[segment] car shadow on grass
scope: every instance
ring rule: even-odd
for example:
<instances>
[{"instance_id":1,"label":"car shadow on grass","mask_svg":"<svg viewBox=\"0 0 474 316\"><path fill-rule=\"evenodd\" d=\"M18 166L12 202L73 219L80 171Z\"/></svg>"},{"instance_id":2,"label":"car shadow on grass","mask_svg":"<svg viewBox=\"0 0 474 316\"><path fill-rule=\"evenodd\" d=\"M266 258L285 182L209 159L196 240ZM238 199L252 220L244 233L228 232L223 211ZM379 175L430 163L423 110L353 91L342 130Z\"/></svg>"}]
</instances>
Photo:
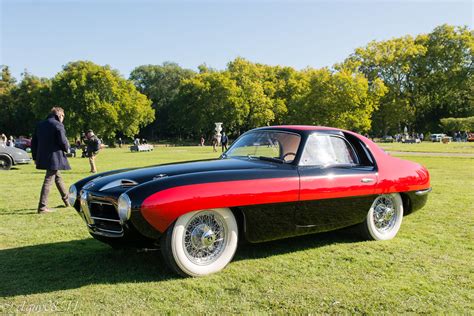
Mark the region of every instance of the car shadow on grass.
<instances>
[{"instance_id":1,"label":"car shadow on grass","mask_svg":"<svg viewBox=\"0 0 474 316\"><path fill-rule=\"evenodd\" d=\"M142 252L131 249L123 250L115 250L91 238L64 242L48 243L24 247L0 250L0 278L1 282L0 291L0 297L35 294L78 288L92 284L113 284L131 282L157 282L181 278L168 269L160 256L160 251L154 251ZM310 235L256 244L240 244L233 261L263 258L300 251L307 249L322 247L336 243L349 243L361 241L359 237L347 230L342 230L333 232Z\"/></svg>"}]
</instances>

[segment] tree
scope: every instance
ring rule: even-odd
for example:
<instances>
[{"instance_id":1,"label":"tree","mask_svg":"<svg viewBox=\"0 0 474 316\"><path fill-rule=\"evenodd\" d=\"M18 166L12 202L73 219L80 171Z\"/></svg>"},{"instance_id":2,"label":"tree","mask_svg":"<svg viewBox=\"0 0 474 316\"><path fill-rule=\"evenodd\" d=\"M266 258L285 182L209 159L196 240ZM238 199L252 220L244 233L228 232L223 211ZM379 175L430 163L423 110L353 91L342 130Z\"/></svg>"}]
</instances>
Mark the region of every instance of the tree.
<instances>
[{"instance_id":1,"label":"tree","mask_svg":"<svg viewBox=\"0 0 474 316\"><path fill-rule=\"evenodd\" d=\"M373 113L373 131L377 134L400 131L401 126L407 125L419 131L437 131L441 117L461 117L474 115L474 104L472 94L474 83L474 33L466 27L455 27L447 25L443 25L434 29L431 33L418 35L415 39L409 36L380 42L371 42L365 47L357 49L342 65L361 72L368 78L370 84L377 78L382 80L388 88L388 92L381 100L379 109Z\"/></svg>"},{"instance_id":2,"label":"tree","mask_svg":"<svg viewBox=\"0 0 474 316\"><path fill-rule=\"evenodd\" d=\"M244 103L244 107L246 108L246 117L242 126L245 130L261 126L270 125L275 119L274 104L274 100L267 94L270 84L267 79L264 65L252 63L242 58L236 58L235 60L229 63L226 70L229 74L230 78L235 81L241 90L241 97Z\"/></svg>"},{"instance_id":3,"label":"tree","mask_svg":"<svg viewBox=\"0 0 474 316\"><path fill-rule=\"evenodd\" d=\"M139 132L139 128L153 121L154 111L151 107L151 101L137 90L133 83L121 77L119 73L108 66L100 66L88 61L69 62L52 80L51 95L51 103L65 108L66 114L65 124L70 135L78 135L90 128L106 139L114 138L116 132L120 132L127 136L134 136ZM48 108L43 108L43 112L47 112Z\"/></svg>"},{"instance_id":4,"label":"tree","mask_svg":"<svg viewBox=\"0 0 474 316\"><path fill-rule=\"evenodd\" d=\"M40 105L47 101L49 91L50 81L45 78L40 78L32 75L26 71L22 75L22 79L17 85L9 72L8 67L3 68L2 80L0 84L0 129L8 134L18 136L28 136L33 133L35 124L40 118L38 115L38 109Z\"/></svg>"},{"instance_id":5,"label":"tree","mask_svg":"<svg viewBox=\"0 0 474 316\"><path fill-rule=\"evenodd\" d=\"M41 115L41 109L49 106L49 101L51 81L46 78L39 78L25 71L25 72L21 81L16 87L11 90L11 99L12 99L10 115L10 122L15 135L30 136L34 131L34 127L37 122L45 117Z\"/></svg>"},{"instance_id":6,"label":"tree","mask_svg":"<svg viewBox=\"0 0 474 316\"><path fill-rule=\"evenodd\" d=\"M444 131L448 132L465 131L474 131L474 116L470 116L472 117L458 118L443 118L440 120Z\"/></svg>"},{"instance_id":7,"label":"tree","mask_svg":"<svg viewBox=\"0 0 474 316\"><path fill-rule=\"evenodd\" d=\"M243 124L248 112L248 107L246 107L241 97L242 92L235 81L231 79L228 72L203 72L192 78L183 81L180 90L180 95L174 104L177 111L173 124L174 129L180 131L180 135L191 136L207 135L213 132L214 122L224 122L226 131L234 131L239 129Z\"/></svg>"},{"instance_id":8,"label":"tree","mask_svg":"<svg viewBox=\"0 0 474 316\"><path fill-rule=\"evenodd\" d=\"M130 73L130 78L140 92L144 94L153 102L152 106L155 111L155 118L151 124L145 128L143 132L153 138L158 135L167 136L176 136L173 130L168 127L176 114L176 109L172 107L175 103L173 102L179 93L181 81L192 77L196 74L191 70L182 68L176 63L165 62L161 65L144 65L136 68Z\"/></svg>"},{"instance_id":9,"label":"tree","mask_svg":"<svg viewBox=\"0 0 474 316\"><path fill-rule=\"evenodd\" d=\"M417 104L416 126L421 129L436 131L439 127L440 119L444 117L465 117L474 115L473 93L474 79L474 32L465 27L458 27L443 25L435 28L430 34L416 36L416 44L426 47L426 54L417 59L413 76L414 83L417 88L415 97Z\"/></svg>"},{"instance_id":10,"label":"tree","mask_svg":"<svg viewBox=\"0 0 474 316\"><path fill-rule=\"evenodd\" d=\"M12 104L11 91L15 86L15 80L12 76L8 66L1 66L0 91L0 133L12 133L10 121L11 112Z\"/></svg>"},{"instance_id":11,"label":"tree","mask_svg":"<svg viewBox=\"0 0 474 316\"><path fill-rule=\"evenodd\" d=\"M299 99L295 99L291 104L290 108L289 123L296 124L322 125L342 128L364 132L368 131L371 126L371 115L378 105L379 99L386 93L386 88L380 80L375 80L370 88L367 80L362 73L354 73L347 69L343 69L333 72L326 68L317 70L315 69L306 69L304 82Z\"/></svg>"},{"instance_id":12,"label":"tree","mask_svg":"<svg viewBox=\"0 0 474 316\"><path fill-rule=\"evenodd\" d=\"M354 53L344 62L344 65L362 73L366 76L370 84L374 83L376 79L381 80L388 89L387 93L381 98L379 107L373 114L372 118L373 122L373 133L384 135L399 131L401 127L406 125L411 126L414 124L417 104L414 99L415 87L412 79L413 75L413 66L417 58L426 54L426 49L422 44L417 44L411 36L404 37L380 42L372 41L365 47L356 49Z\"/></svg>"}]
</instances>

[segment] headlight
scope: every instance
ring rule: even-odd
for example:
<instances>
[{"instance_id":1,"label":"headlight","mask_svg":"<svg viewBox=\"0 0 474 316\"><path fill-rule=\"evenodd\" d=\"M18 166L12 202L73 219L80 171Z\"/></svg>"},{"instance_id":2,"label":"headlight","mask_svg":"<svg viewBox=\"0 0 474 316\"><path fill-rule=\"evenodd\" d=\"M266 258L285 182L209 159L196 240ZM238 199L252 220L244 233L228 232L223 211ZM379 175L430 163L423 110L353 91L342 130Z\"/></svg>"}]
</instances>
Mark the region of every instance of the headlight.
<instances>
[{"instance_id":1,"label":"headlight","mask_svg":"<svg viewBox=\"0 0 474 316\"><path fill-rule=\"evenodd\" d=\"M127 194L123 193L124 194L121 194L118 200L118 214L121 221L123 222L129 219L131 214L131 203L130 199Z\"/></svg>"},{"instance_id":2,"label":"headlight","mask_svg":"<svg viewBox=\"0 0 474 316\"><path fill-rule=\"evenodd\" d=\"M77 198L77 190L75 186L73 185L71 185L69 189L69 193L68 198L69 204L72 206L74 206L75 203Z\"/></svg>"}]
</instances>

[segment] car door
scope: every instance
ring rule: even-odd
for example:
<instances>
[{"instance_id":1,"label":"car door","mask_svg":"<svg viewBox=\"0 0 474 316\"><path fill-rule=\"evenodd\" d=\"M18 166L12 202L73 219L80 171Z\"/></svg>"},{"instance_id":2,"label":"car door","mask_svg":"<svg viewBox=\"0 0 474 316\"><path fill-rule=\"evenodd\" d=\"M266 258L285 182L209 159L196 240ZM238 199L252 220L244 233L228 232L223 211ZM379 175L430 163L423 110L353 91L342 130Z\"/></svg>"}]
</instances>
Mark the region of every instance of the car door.
<instances>
[{"instance_id":1,"label":"car door","mask_svg":"<svg viewBox=\"0 0 474 316\"><path fill-rule=\"evenodd\" d=\"M354 145L345 138L343 134L314 133L308 136L298 167L300 179L300 194L295 216L296 225L300 228L308 228L314 231L324 231L343 227L362 222L373 200L373 196L377 182L377 173L375 164L371 163L359 156L362 152L355 149Z\"/></svg>"}]
</instances>

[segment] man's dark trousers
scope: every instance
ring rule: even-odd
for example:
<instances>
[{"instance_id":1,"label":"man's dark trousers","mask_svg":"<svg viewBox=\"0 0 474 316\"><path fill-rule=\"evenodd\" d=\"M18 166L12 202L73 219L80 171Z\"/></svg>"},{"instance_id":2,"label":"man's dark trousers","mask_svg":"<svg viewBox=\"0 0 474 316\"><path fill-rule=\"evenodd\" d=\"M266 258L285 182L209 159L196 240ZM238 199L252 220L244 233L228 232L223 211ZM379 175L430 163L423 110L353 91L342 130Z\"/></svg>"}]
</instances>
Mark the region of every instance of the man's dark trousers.
<instances>
[{"instance_id":1,"label":"man's dark trousers","mask_svg":"<svg viewBox=\"0 0 474 316\"><path fill-rule=\"evenodd\" d=\"M65 187L61 174L59 170L47 170L46 173L41 191L40 200L38 207L38 210L44 210L47 208L49 192L53 181L55 182L56 186L60 193L63 201L66 206L68 202L68 193Z\"/></svg>"}]
</instances>

